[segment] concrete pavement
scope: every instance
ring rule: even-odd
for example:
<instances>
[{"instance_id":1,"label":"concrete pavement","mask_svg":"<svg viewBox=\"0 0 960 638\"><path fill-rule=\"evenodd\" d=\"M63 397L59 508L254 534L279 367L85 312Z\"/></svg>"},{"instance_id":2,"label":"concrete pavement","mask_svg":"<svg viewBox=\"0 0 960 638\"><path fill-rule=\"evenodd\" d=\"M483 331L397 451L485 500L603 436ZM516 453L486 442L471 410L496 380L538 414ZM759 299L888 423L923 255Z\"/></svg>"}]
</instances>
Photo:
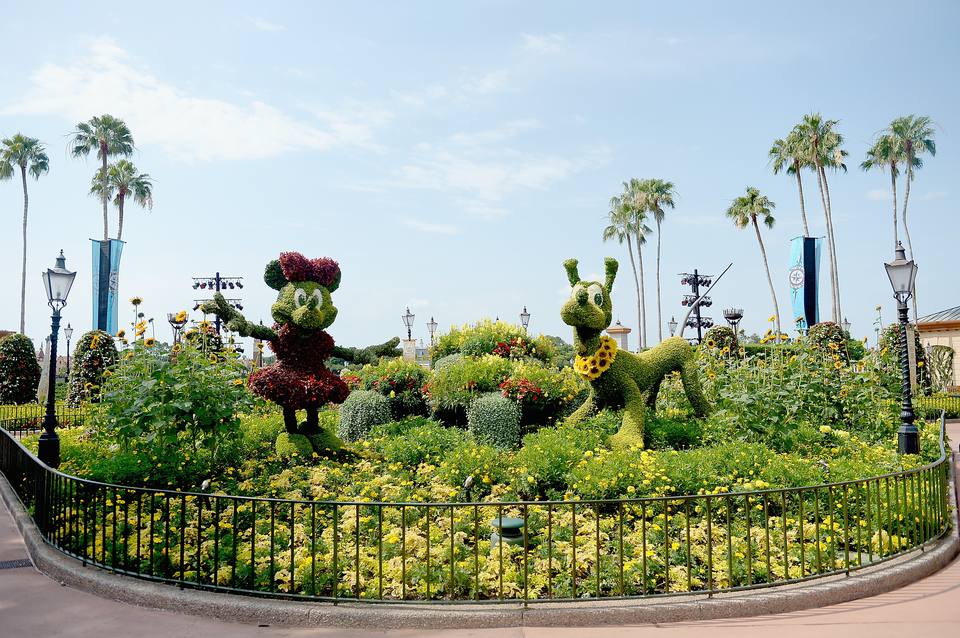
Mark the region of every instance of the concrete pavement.
<instances>
[{"instance_id":1,"label":"concrete pavement","mask_svg":"<svg viewBox=\"0 0 960 638\"><path fill-rule=\"evenodd\" d=\"M501 638L572 638L587 633L600 638L654 635L669 637L703 636L708 631L711 638L751 638L776 634L778 638L802 637L867 636L871 638L945 636L960 634L960 560L955 560L946 568L929 577L901 589L877 596L812 610L752 618L600 628L542 628L474 629L434 631L414 630L384 632L323 628L294 628L244 625L131 606L60 585L29 566L0 569L0 637L62 636L67 637L92 637L131 636L150 638L190 634L210 638L224 637L337 636L351 637L378 636L415 636ZM28 558L25 546L7 509L0 503L0 565ZM960 439L960 422L948 426L954 442ZM955 455L955 472L960 463Z\"/></svg>"}]
</instances>

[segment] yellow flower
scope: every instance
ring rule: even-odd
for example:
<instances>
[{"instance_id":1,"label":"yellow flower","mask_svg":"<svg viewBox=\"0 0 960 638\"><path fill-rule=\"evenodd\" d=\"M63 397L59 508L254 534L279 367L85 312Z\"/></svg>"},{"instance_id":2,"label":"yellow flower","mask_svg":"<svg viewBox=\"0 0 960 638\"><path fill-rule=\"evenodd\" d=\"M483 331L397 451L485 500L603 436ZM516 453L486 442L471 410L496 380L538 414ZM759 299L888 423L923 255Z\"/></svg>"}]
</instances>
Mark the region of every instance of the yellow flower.
<instances>
[{"instance_id":1,"label":"yellow flower","mask_svg":"<svg viewBox=\"0 0 960 638\"><path fill-rule=\"evenodd\" d=\"M775 314L768 317L768 322L775 322L776 320L776 316Z\"/></svg>"},{"instance_id":2,"label":"yellow flower","mask_svg":"<svg viewBox=\"0 0 960 638\"><path fill-rule=\"evenodd\" d=\"M116 337L121 339L125 337L125 330L123 329L121 329L117 332Z\"/></svg>"},{"instance_id":3,"label":"yellow flower","mask_svg":"<svg viewBox=\"0 0 960 638\"><path fill-rule=\"evenodd\" d=\"M832 430L831 426L827 425L822 425L824 426L820 426L819 431L823 434L828 434L832 432Z\"/></svg>"},{"instance_id":4,"label":"yellow flower","mask_svg":"<svg viewBox=\"0 0 960 638\"><path fill-rule=\"evenodd\" d=\"M603 335L600 339L600 345L597 351L593 355L587 356L576 355L574 362L574 368L580 375L588 380L593 380L597 378L611 366L616 356L617 347L615 341L611 338Z\"/></svg>"},{"instance_id":5,"label":"yellow flower","mask_svg":"<svg viewBox=\"0 0 960 638\"><path fill-rule=\"evenodd\" d=\"M231 383L235 386L240 386L244 385L244 381L243 380L238 378L239 379L236 379Z\"/></svg>"},{"instance_id":6,"label":"yellow flower","mask_svg":"<svg viewBox=\"0 0 960 638\"><path fill-rule=\"evenodd\" d=\"M711 348L715 347L717 345L716 344L712 339L708 339L706 343L707 346Z\"/></svg>"},{"instance_id":7,"label":"yellow flower","mask_svg":"<svg viewBox=\"0 0 960 638\"><path fill-rule=\"evenodd\" d=\"M216 363L218 360L216 354L213 354L211 353L208 358L208 360L212 363Z\"/></svg>"},{"instance_id":8,"label":"yellow flower","mask_svg":"<svg viewBox=\"0 0 960 638\"><path fill-rule=\"evenodd\" d=\"M144 344L146 347L151 347L155 345L155 339L151 337L152 338L149 338L145 339Z\"/></svg>"},{"instance_id":9,"label":"yellow flower","mask_svg":"<svg viewBox=\"0 0 960 638\"><path fill-rule=\"evenodd\" d=\"M185 310L181 310L183 311L178 312L174 318L176 322L185 322L187 319L187 313Z\"/></svg>"},{"instance_id":10,"label":"yellow flower","mask_svg":"<svg viewBox=\"0 0 960 638\"><path fill-rule=\"evenodd\" d=\"M135 306L137 306L143 303L143 301L142 297L136 296L135 296L130 299L130 303Z\"/></svg>"},{"instance_id":11,"label":"yellow flower","mask_svg":"<svg viewBox=\"0 0 960 638\"><path fill-rule=\"evenodd\" d=\"M920 368L924 366L924 360L923 362L922 360L917 362L917 367Z\"/></svg>"},{"instance_id":12,"label":"yellow flower","mask_svg":"<svg viewBox=\"0 0 960 638\"><path fill-rule=\"evenodd\" d=\"M838 370L842 368L843 367L843 363L840 361L838 360L834 362L834 368Z\"/></svg>"},{"instance_id":13,"label":"yellow flower","mask_svg":"<svg viewBox=\"0 0 960 638\"><path fill-rule=\"evenodd\" d=\"M182 346L178 343L172 347L172 352L174 353L178 353L182 350Z\"/></svg>"},{"instance_id":14,"label":"yellow flower","mask_svg":"<svg viewBox=\"0 0 960 638\"><path fill-rule=\"evenodd\" d=\"M97 348L100 342L100 338L101 338L99 333L95 333L92 337L89 345L89 349L93 350L93 349Z\"/></svg>"}]
</instances>

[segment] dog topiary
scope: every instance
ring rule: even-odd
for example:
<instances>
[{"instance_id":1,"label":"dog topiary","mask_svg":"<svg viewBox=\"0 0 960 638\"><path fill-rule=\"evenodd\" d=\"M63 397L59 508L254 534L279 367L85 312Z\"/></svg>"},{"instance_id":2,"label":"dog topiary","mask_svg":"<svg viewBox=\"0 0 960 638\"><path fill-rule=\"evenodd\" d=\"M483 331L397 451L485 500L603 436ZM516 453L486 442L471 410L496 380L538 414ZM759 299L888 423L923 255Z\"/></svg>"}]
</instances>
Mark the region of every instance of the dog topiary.
<instances>
[{"instance_id":1,"label":"dog topiary","mask_svg":"<svg viewBox=\"0 0 960 638\"><path fill-rule=\"evenodd\" d=\"M257 370L249 376L248 385L252 392L281 406L287 433L313 436L320 433L318 410L327 403L342 403L350 392L340 377L328 370L324 363L334 350L334 341L325 329L333 323L338 312L330 296L340 285L341 273L338 263L330 258L308 259L296 252L286 252L266 266L264 277L266 284L278 291L278 297L271 310L275 323L272 328L248 321L218 293L201 307L203 312L218 315L229 331L267 341L277 357L276 363ZM306 410L306 421L299 425L297 420L297 410Z\"/></svg>"},{"instance_id":2,"label":"dog topiary","mask_svg":"<svg viewBox=\"0 0 960 638\"><path fill-rule=\"evenodd\" d=\"M666 374L678 370L687 397L699 417L707 414L709 406L700 386L694 348L681 337L673 337L639 354L618 350L612 338L600 334L611 324L612 314L611 290L618 268L618 261L609 257L605 261L605 283L580 280L577 260L571 258L563 263L571 286L571 296L561 309L561 320L574 328L575 370L591 384L589 397L567 420L567 424L576 424L589 416L598 408L624 408L621 428L610 440L614 447L643 446L645 404L654 408L660 385Z\"/></svg>"}]
</instances>

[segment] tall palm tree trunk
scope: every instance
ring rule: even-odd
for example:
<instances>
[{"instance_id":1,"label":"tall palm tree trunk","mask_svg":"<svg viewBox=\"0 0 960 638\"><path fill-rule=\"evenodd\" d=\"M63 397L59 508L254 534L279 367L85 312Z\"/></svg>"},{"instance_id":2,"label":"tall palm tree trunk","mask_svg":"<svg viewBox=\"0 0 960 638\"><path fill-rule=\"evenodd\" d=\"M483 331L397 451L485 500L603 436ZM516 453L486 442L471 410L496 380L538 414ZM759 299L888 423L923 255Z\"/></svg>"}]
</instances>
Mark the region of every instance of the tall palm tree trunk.
<instances>
[{"instance_id":1,"label":"tall palm tree trunk","mask_svg":"<svg viewBox=\"0 0 960 638\"><path fill-rule=\"evenodd\" d=\"M657 219L657 255L656 278L657 310L658 342L663 341L662 329L663 325L661 307L661 222Z\"/></svg>"},{"instance_id":2,"label":"tall palm tree trunk","mask_svg":"<svg viewBox=\"0 0 960 638\"><path fill-rule=\"evenodd\" d=\"M647 344L645 291L645 284L642 251L639 234L636 238L637 246L637 255L640 284L640 297L641 321L639 337L639 348L644 348Z\"/></svg>"},{"instance_id":3,"label":"tall palm tree trunk","mask_svg":"<svg viewBox=\"0 0 960 638\"><path fill-rule=\"evenodd\" d=\"M836 306L836 314L835 323L839 324L841 322L842 310L839 277L839 270L836 247L836 243L832 215L832 206L828 182L825 171L821 165L821 170L827 206L828 216L828 231L831 238L831 242L830 246L833 265L833 281L834 285L833 289Z\"/></svg>"},{"instance_id":4,"label":"tall palm tree trunk","mask_svg":"<svg viewBox=\"0 0 960 638\"><path fill-rule=\"evenodd\" d=\"M100 148L100 152L102 159L101 192L104 230L103 237L104 241L108 240L108 197L107 186L108 182L107 167L107 147L106 143L101 143Z\"/></svg>"},{"instance_id":5,"label":"tall palm tree trunk","mask_svg":"<svg viewBox=\"0 0 960 638\"><path fill-rule=\"evenodd\" d=\"M806 237L810 236L809 228L805 208L805 204L800 167L797 165L795 172L800 200L800 208L804 233L805 238Z\"/></svg>"},{"instance_id":6,"label":"tall palm tree trunk","mask_svg":"<svg viewBox=\"0 0 960 638\"><path fill-rule=\"evenodd\" d=\"M905 190L904 203L902 209L902 214L903 228L908 244L908 258L913 259L912 243L907 221L907 209L911 188L911 183L913 175L913 158L908 156L907 161L906 181ZM918 316L917 309L917 305L916 284L914 284L914 289L912 297L912 306L915 322Z\"/></svg>"},{"instance_id":7,"label":"tall palm tree trunk","mask_svg":"<svg viewBox=\"0 0 960 638\"><path fill-rule=\"evenodd\" d=\"M757 221L756 216L752 214L751 219L756 233L762 257L770 291L774 307L775 326L777 337L777 342L779 342L781 331L780 316L778 302L769 269L767 257Z\"/></svg>"},{"instance_id":8,"label":"tall palm tree trunk","mask_svg":"<svg viewBox=\"0 0 960 638\"><path fill-rule=\"evenodd\" d=\"M830 219L824 192L824 185L819 166L815 166L815 171L817 176L819 191L825 219L828 230L827 234L828 248L828 254L830 258L830 279L831 285L832 319L835 323L838 322L837 317L837 311L835 291L836 281L834 276L835 264L834 254L832 248L832 235L829 231L830 223Z\"/></svg>"},{"instance_id":9,"label":"tall palm tree trunk","mask_svg":"<svg viewBox=\"0 0 960 638\"><path fill-rule=\"evenodd\" d=\"M117 238L119 241L122 237L123 224L124 216L124 195L118 194L117 200L118 208L118 234Z\"/></svg>"},{"instance_id":10,"label":"tall palm tree trunk","mask_svg":"<svg viewBox=\"0 0 960 638\"><path fill-rule=\"evenodd\" d=\"M632 247L630 234L628 232L626 241L631 264L631 268L635 282L635 288L637 300L638 340L640 337L640 327L642 324L642 315L641 298L640 281L637 272L637 268Z\"/></svg>"},{"instance_id":11,"label":"tall palm tree trunk","mask_svg":"<svg viewBox=\"0 0 960 638\"><path fill-rule=\"evenodd\" d=\"M28 195L26 173L26 165L20 165L23 189L24 205L22 227L22 262L21 285L20 331L21 334L25 334L25 299L26 277L27 245L28 204Z\"/></svg>"},{"instance_id":12,"label":"tall palm tree trunk","mask_svg":"<svg viewBox=\"0 0 960 638\"><path fill-rule=\"evenodd\" d=\"M899 241L897 207L896 167L896 164L891 164L890 168L892 192L893 196L893 218L894 240L894 247L895 251Z\"/></svg>"}]
</instances>

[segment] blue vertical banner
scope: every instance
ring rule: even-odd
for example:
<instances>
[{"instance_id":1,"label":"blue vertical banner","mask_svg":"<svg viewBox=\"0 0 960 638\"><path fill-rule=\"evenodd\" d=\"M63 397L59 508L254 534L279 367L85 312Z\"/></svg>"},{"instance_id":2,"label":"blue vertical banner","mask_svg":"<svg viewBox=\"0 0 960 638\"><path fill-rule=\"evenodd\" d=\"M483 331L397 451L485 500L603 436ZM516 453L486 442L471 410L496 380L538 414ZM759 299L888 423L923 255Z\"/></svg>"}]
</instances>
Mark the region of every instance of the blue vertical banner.
<instances>
[{"instance_id":1,"label":"blue vertical banner","mask_svg":"<svg viewBox=\"0 0 960 638\"><path fill-rule=\"evenodd\" d=\"M805 333L811 326L819 322L819 309L818 296L819 290L818 279L822 239L811 237L796 237L791 240L791 253L789 275L790 292L794 323L797 329Z\"/></svg>"},{"instance_id":2,"label":"blue vertical banner","mask_svg":"<svg viewBox=\"0 0 960 638\"><path fill-rule=\"evenodd\" d=\"M118 332L118 284L119 266L124 242L116 239L107 240L92 240L92 311L93 315L92 328L105 331L113 336Z\"/></svg>"}]
</instances>

